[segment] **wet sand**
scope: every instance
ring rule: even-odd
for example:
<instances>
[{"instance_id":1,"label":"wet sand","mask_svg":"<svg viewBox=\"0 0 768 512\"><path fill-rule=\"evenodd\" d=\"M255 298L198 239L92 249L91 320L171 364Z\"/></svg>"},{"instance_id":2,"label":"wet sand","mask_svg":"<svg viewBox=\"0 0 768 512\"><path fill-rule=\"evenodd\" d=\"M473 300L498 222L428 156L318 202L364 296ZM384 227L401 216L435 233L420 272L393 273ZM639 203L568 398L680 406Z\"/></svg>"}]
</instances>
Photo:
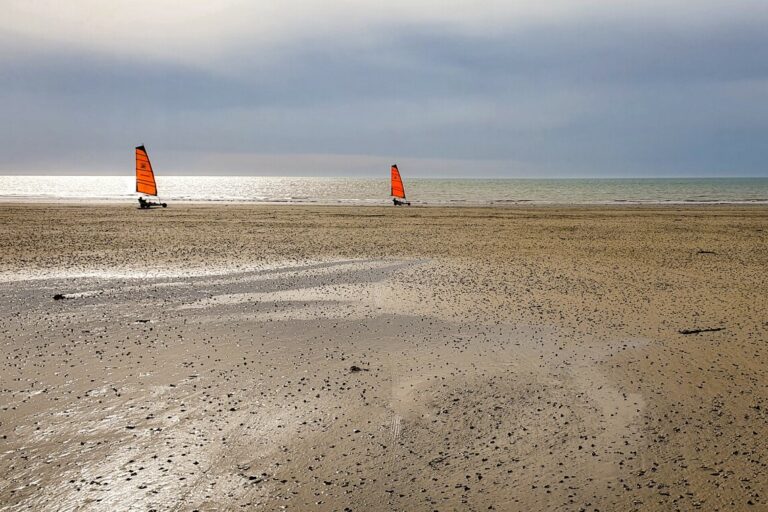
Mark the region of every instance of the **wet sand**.
<instances>
[{"instance_id":1,"label":"wet sand","mask_svg":"<svg viewBox=\"0 0 768 512\"><path fill-rule=\"evenodd\" d=\"M768 208L727 206L695 207L383 208L173 205L165 210L141 211L131 206L6 204L0 213L0 328L3 358L0 374L0 510L569 510L763 510L768 508Z\"/></svg>"}]
</instances>

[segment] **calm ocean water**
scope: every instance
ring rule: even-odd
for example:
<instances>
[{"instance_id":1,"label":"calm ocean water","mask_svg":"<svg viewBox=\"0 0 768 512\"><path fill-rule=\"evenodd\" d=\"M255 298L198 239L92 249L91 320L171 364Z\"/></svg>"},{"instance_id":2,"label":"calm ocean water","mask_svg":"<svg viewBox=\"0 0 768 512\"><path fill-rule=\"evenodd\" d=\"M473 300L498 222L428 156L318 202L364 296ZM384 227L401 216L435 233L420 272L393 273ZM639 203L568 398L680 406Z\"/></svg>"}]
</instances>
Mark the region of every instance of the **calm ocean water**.
<instances>
[{"instance_id":1,"label":"calm ocean water","mask_svg":"<svg viewBox=\"0 0 768 512\"><path fill-rule=\"evenodd\" d=\"M691 178L686 179L410 179L406 181L406 192L409 200L416 204L448 205L559 204L650 203L768 203L768 178ZM161 199L165 201L202 201L337 204L387 204L390 200L388 179L356 178L238 177L198 177L162 176L157 178ZM81 176L77 177L51 176L0 176L0 200L69 200L136 201L133 176Z\"/></svg>"}]
</instances>

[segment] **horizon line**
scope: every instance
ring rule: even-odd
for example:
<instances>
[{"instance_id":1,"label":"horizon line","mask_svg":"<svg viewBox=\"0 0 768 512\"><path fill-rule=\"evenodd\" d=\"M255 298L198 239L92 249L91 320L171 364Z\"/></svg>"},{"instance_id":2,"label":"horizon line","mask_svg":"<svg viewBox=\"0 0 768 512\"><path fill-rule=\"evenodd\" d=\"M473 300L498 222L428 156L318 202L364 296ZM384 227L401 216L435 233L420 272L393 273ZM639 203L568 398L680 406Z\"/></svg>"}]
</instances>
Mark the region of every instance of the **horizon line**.
<instances>
[{"instance_id":1,"label":"horizon line","mask_svg":"<svg viewBox=\"0 0 768 512\"><path fill-rule=\"evenodd\" d=\"M545 176L541 177L525 176L495 176L491 175L467 177L445 175L437 176L409 176L406 180L428 180L433 179L468 180L555 180L604 179L619 180L702 179L768 179L768 175L738 175L734 176L720 175L639 176L595 175L573 176ZM195 177L212 178L291 178L314 179L347 179L351 178L366 179L376 179L389 180L388 173L384 173L380 176L371 174L359 175L310 175L288 174L281 175L271 174L266 175L260 174L187 174L170 173L156 174L155 178L172 177L180 177L191 178ZM0 177L117 177L134 178L135 174L64 174L60 173L48 174L35 172L22 174L0 172Z\"/></svg>"}]
</instances>

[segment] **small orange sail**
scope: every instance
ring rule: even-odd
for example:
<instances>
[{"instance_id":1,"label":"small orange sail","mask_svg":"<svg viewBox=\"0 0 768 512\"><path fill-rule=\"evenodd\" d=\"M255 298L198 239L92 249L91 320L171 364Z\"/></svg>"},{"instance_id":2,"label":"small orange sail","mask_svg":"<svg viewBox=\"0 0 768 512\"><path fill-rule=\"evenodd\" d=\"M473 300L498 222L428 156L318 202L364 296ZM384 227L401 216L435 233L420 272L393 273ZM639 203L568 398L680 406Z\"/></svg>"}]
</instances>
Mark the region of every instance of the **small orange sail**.
<instances>
[{"instance_id":1,"label":"small orange sail","mask_svg":"<svg viewBox=\"0 0 768 512\"><path fill-rule=\"evenodd\" d=\"M157 196L157 188L153 171L148 155L143 145L142 145L135 148L136 160L136 192L154 196Z\"/></svg>"},{"instance_id":2,"label":"small orange sail","mask_svg":"<svg viewBox=\"0 0 768 512\"><path fill-rule=\"evenodd\" d=\"M391 170L391 195L398 198L404 199L406 198L403 184L397 165L392 165Z\"/></svg>"}]
</instances>

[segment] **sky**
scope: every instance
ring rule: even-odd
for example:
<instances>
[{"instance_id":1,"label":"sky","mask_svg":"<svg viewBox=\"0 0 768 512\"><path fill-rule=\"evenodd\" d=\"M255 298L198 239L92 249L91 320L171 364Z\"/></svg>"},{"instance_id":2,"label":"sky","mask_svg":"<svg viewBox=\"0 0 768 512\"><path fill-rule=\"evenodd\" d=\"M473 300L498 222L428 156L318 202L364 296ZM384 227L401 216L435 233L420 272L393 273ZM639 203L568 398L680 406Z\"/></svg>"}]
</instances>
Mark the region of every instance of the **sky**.
<instances>
[{"instance_id":1,"label":"sky","mask_svg":"<svg viewBox=\"0 0 768 512\"><path fill-rule=\"evenodd\" d=\"M603 177L768 176L768 0L477 0L473 2L446 0L258 0L183 1L179 0L4 0L0 28L0 174L132 174L134 145L145 144L158 174L203 175L375 176L387 173L391 162L413 177Z\"/></svg>"}]
</instances>

